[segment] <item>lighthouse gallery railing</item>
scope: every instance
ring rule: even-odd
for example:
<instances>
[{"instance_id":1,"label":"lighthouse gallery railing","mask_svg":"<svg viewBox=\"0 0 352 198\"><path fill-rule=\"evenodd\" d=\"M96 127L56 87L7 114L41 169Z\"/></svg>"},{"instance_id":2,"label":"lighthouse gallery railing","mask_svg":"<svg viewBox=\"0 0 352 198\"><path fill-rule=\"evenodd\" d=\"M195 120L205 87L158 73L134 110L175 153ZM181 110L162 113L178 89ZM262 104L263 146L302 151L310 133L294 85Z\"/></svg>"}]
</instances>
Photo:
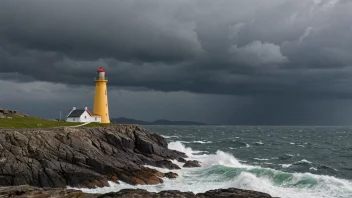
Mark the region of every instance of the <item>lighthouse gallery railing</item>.
<instances>
[{"instance_id":1,"label":"lighthouse gallery railing","mask_svg":"<svg viewBox=\"0 0 352 198\"><path fill-rule=\"evenodd\" d=\"M108 78L106 77L94 77L94 80L108 80Z\"/></svg>"}]
</instances>

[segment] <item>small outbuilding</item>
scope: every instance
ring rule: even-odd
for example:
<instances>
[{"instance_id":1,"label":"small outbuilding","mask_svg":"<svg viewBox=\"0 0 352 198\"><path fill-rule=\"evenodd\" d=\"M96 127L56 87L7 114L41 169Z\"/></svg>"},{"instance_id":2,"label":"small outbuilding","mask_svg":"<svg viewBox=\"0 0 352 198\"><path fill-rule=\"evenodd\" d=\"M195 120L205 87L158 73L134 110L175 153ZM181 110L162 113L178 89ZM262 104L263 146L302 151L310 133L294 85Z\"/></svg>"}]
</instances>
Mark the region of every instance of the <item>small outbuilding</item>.
<instances>
[{"instance_id":1,"label":"small outbuilding","mask_svg":"<svg viewBox=\"0 0 352 198\"><path fill-rule=\"evenodd\" d=\"M66 121L69 122L79 122L83 123L90 122L101 122L101 116L92 115L89 111L87 107L86 107L83 109L76 109L76 107L73 107L73 108L66 118Z\"/></svg>"}]
</instances>

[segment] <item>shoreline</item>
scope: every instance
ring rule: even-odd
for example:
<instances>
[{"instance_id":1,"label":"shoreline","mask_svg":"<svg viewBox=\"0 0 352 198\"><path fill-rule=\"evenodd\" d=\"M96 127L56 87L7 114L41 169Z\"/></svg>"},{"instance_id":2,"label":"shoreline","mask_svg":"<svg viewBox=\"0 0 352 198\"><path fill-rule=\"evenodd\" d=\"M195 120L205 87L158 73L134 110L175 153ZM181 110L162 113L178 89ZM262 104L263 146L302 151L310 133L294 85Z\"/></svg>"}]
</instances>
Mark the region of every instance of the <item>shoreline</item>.
<instances>
[{"instance_id":1,"label":"shoreline","mask_svg":"<svg viewBox=\"0 0 352 198\"><path fill-rule=\"evenodd\" d=\"M119 191L115 192L111 192L102 194L92 193L85 193L79 190L68 189L60 188L41 188L25 185L15 186L0 187L0 197L52 197L81 198L101 198L130 197L161 198L177 197L192 198L254 198L273 198L268 194L255 191L245 190L235 188L221 189L210 190L203 193L184 192L177 190L170 190L157 192L150 192L146 190L140 189L123 189Z\"/></svg>"},{"instance_id":2,"label":"shoreline","mask_svg":"<svg viewBox=\"0 0 352 198\"><path fill-rule=\"evenodd\" d=\"M91 188L109 186L108 180L119 184L119 181L132 185L142 185L159 184L164 182L163 178L168 178L173 179L179 176L171 170L181 169L181 167L169 160L176 160L182 163L184 167L200 167L200 162L193 160L186 160L187 154L177 151L168 149L166 140L161 136L146 130L136 125L113 125L113 126L89 128L70 128L72 127L21 129L0 129L0 186L4 186L8 189L18 186L29 185L29 188L43 188L48 191L69 186L77 188ZM153 167L157 167L170 170L169 172L162 172L155 169L144 167L146 165ZM152 196L158 196L150 192L146 192L138 191L138 193L148 193ZM235 193L243 192L247 194L247 191L237 189ZM127 193L137 193L132 190ZM43 190L37 189L38 192Z\"/></svg>"}]
</instances>

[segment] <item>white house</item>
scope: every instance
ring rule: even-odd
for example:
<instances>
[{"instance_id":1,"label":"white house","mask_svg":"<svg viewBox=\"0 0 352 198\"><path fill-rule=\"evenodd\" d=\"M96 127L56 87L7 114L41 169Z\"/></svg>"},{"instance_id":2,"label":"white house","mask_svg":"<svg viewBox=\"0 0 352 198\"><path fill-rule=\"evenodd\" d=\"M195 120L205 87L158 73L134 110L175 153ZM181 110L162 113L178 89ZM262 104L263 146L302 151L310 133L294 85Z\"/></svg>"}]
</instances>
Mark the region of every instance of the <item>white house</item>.
<instances>
[{"instance_id":1,"label":"white house","mask_svg":"<svg viewBox=\"0 0 352 198\"><path fill-rule=\"evenodd\" d=\"M90 122L101 122L101 116L99 116L93 115L89 112L87 107L84 108L86 109L76 109L76 107L73 107L73 108L66 118L66 121L69 122L83 122L81 123Z\"/></svg>"}]
</instances>

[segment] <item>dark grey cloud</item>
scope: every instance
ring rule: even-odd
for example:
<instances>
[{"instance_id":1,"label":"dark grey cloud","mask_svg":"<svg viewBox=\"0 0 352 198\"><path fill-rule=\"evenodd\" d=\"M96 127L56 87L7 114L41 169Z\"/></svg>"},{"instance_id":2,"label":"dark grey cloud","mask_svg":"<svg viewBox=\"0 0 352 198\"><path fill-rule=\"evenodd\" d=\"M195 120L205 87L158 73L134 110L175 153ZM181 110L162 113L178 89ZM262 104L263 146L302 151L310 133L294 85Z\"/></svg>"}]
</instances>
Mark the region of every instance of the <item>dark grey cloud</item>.
<instances>
[{"instance_id":1,"label":"dark grey cloud","mask_svg":"<svg viewBox=\"0 0 352 198\"><path fill-rule=\"evenodd\" d=\"M191 22L186 21L184 22L172 17L176 17L177 8L174 9L171 2L163 6L161 2L149 2L107 1L103 2L91 1L61 1L61 2L37 0L33 2L13 1L5 1L1 3L1 24L3 25L1 35L10 42L21 46L28 49L34 49L42 51L52 51L72 57L87 60L95 60L101 58L115 58L123 60L176 61L190 58L197 54L202 49L198 42L196 32L194 32L195 25ZM164 15L169 16L165 20Z\"/></svg>"},{"instance_id":2,"label":"dark grey cloud","mask_svg":"<svg viewBox=\"0 0 352 198\"><path fill-rule=\"evenodd\" d=\"M332 105L337 105L338 101L352 98L352 57L352 21L352 2L348 0L270 0L266 1L250 0L232 1L192 0L170 1L157 0L145 1L140 0L102 1L56 1L36 0L32 1L2 0L0 6L0 79L4 81L14 81L27 85L40 81L54 84L62 84L73 89L94 85L92 79L98 66L103 64L110 79L109 86L113 89L127 88L148 95L148 91L161 95L165 92L176 93L181 98L179 104L190 104L188 99L181 97L186 93L199 95L198 101L205 97L209 101L219 102L215 97L224 97L230 107L240 104L238 99L232 101L233 97L246 98L251 101L249 106L241 99L243 106L241 112L254 112L276 110L272 119L281 118L285 120L304 120L297 109L307 109L314 113L330 100ZM234 116L231 111L240 111L234 107L226 113L224 108L222 119L229 123L234 119L244 123L257 119L254 115ZM281 115L296 110L293 117ZM263 122L272 122L268 117L262 116ZM281 104L284 108L274 105L270 104ZM297 106L292 109L285 106Z\"/></svg>"}]
</instances>

